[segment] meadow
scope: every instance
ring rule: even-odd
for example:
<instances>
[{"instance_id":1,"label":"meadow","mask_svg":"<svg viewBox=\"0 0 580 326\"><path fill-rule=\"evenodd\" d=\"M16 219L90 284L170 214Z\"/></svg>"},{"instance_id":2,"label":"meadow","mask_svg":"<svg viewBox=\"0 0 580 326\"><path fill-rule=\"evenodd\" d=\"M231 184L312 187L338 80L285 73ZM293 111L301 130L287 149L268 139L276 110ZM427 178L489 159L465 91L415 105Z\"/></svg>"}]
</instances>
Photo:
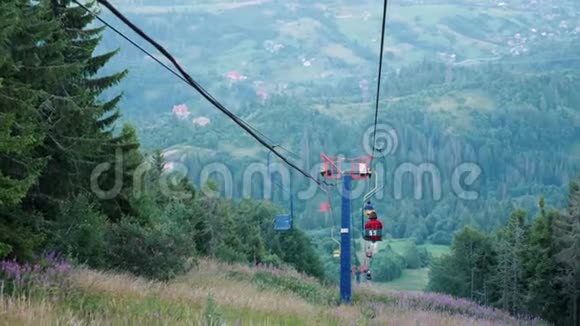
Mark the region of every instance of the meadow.
<instances>
[{"instance_id":1,"label":"meadow","mask_svg":"<svg viewBox=\"0 0 580 326\"><path fill-rule=\"evenodd\" d=\"M2 262L1 272L6 276L0 296L0 323L10 325L57 325L61 324L92 325L322 325L498 325L542 324L537 320L516 319L501 311L480 306L471 302L442 295L392 291L373 287L361 287L355 289L352 305L337 305L337 289L333 286L323 285L316 280L291 270L284 270L263 266L252 267L236 264L219 263L213 260L201 259L195 268L187 274L168 282L155 282L125 274L100 272L80 267L74 267L65 262L50 262L44 266L26 266L7 261Z\"/></svg>"},{"instance_id":2,"label":"meadow","mask_svg":"<svg viewBox=\"0 0 580 326\"><path fill-rule=\"evenodd\" d=\"M381 283L374 282L373 284L377 284L381 287L394 290L415 291L423 291L427 285L428 279L429 267L416 269L404 269L402 273L401 277L389 282ZM389 245L394 251L400 255L403 255L405 247L413 240L405 239L390 239L382 242L379 248ZM416 246L419 249L424 248L435 258L439 257L450 252L450 247L445 245L437 245L428 243Z\"/></svg>"}]
</instances>

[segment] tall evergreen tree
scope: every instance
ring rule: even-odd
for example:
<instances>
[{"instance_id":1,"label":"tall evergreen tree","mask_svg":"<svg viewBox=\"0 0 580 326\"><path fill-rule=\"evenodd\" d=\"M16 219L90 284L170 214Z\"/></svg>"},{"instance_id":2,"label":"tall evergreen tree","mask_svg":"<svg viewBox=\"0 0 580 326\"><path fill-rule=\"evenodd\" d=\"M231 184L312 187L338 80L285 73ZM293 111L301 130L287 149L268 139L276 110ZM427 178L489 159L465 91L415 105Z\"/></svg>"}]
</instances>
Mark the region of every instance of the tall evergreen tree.
<instances>
[{"instance_id":1,"label":"tall evergreen tree","mask_svg":"<svg viewBox=\"0 0 580 326\"><path fill-rule=\"evenodd\" d=\"M577 325L580 321L580 185L577 181L573 181L570 186L569 202L568 211L557 219L555 225L556 238L558 239L556 258L559 263L560 269L557 280L561 288L561 294L566 298L566 302L569 312L567 321L571 325Z\"/></svg>"},{"instance_id":2,"label":"tall evergreen tree","mask_svg":"<svg viewBox=\"0 0 580 326\"><path fill-rule=\"evenodd\" d=\"M45 0L40 3L39 7L43 8L48 20L56 22L61 27L51 35L50 43L55 49L55 56L59 60L51 66L41 67L50 79L46 80L35 78L45 92L43 114L48 118L44 120L44 126L48 136L41 151L43 155L50 157L48 164L33 195L36 200L30 203L39 209L52 211L58 202L81 190L90 191L90 174L98 164L105 162L114 163L115 150L111 147L113 140L111 127L119 117L115 109L120 97L116 96L113 100L102 102L99 97L105 90L121 80L125 72L103 77L94 77L115 53L93 56L100 39L101 28L89 28L93 18L81 8L66 6L53 10L52 3ZM54 67L65 70L66 74L61 72L56 76ZM59 44L58 49L53 44Z\"/></svg>"},{"instance_id":3,"label":"tall evergreen tree","mask_svg":"<svg viewBox=\"0 0 580 326\"><path fill-rule=\"evenodd\" d=\"M433 262L429 280L428 289L434 291L447 293L458 296L468 298L483 303L489 303L493 297L493 288L490 284L492 276L492 272L495 268L495 251L489 238L484 234L467 225L462 231L456 234L451 249L451 254L438 259Z\"/></svg>"},{"instance_id":4,"label":"tall evergreen tree","mask_svg":"<svg viewBox=\"0 0 580 326\"><path fill-rule=\"evenodd\" d=\"M523 310L524 303L525 289L523 275L524 270L523 267L522 254L526 239L525 221L526 215L525 211L521 210L516 210L511 216L504 228L498 232L497 259L497 269L495 275L495 281L498 291L498 305L508 312L515 313Z\"/></svg>"},{"instance_id":5,"label":"tall evergreen tree","mask_svg":"<svg viewBox=\"0 0 580 326\"><path fill-rule=\"evenodd\" d=\"M39 117L35 111L35 99L38 95L38 91L22 80L20 73L22 66L27 64L23 60L24 51L35 52L40 50L39 41L57 27L53 24L43 24L36 10L26 4L26 1L0 1L0 20L2 24L0 31L0 207L12 207L19 204L30 188L37 180L42 170L45 158L34 155L34 150L43 142L45 134L40 126ZM35 30L34 24L41 24L45 30Z\"/></svg>"},{"instance_id":6,"label":"tall evergreen tree","mask_svg":"<svg viewBox=\"0 0 580 326\"><path fill-rule=\"evenodd\" d=\"M0 142L0 217L3 229L18 229L20 234L38 233L38 217L52 219L57 216L64 201L82 192L89 193L91 172L101 163L115 163L115 153L121 152L129 156L127 172L140 163L136 152L138 145L134 131L127 129L119 136L113 136L113 127L119 116L116 106L120 99L119 95L108 101L101 100L104 91L119 81L125 75L126 71L108 76L99 76L98 72L116 52L94 55L103 28L90 28L93 17L80 8L68 6L68 1L55 8L52 1L0 1L3 26L0 32ZM28 236L23 239L0 239L4 243L23 256L29 256L33 246L29 240L36 237ZM110 216L117 217L129 211L127 200L121 196L117 200L117 209L111 212ZM112 170L101 181L105 183L116 177ZM30 223L22 225L27 219L18 216L30 216Z\"/></svg>"},{"instance_id":7,"label":"tall evergreen tree","mask_svg":"<svg viewBox=\"0 0 580 326\"><path fill-rule=\"evenodd\" d=\"M524 275L527 286L527 291L525 299L526 310L530 313L539 315L548 320L557 320L563 313L561 301L556 281L557 269L557 262L555 258L556 241L554 233L554 220L558 218L558 212L554 211L545 211L543 198L539 202L540 210L540 215L536 218L531 226L529 236L523 253Z\"/></svg>"},{"instance_id":8,"label":"tall evergreen tree","mask_svg":"<svg viewBox=\"0 0 580 326\"><path fill-rule=\"evenodd\" d=\"M124 125L120 135L116 140L109 141L103 148L104 153L111 155L114 150L114 164L107 162L109 168L105 171L103 176L97 181L99 187L106 191L111 191L113 198L107 198L102 200L102 206L105 211L111 220L117 221L124 215L133 215L136 211L135 206L137 205L133 197L137 194L146 191L142 183L141 176L147 172L148 166L144 160L144 158L139 149L140 145L137 136L136 131L131 125ZM157 184L161 177L162 167L156 172Z\"/></svg>"},{"instance_id":9,"label":"tall evergreen tree","mask_svg":"<svg viewBox=\"0 0 580 326\"><path fill-rule=\"evenodd\" d=\"M58 124L58 117L50 113L51 101L67 99L67 95L47 92L45 85L68 78L76 69L76 64L64 64L61 53L64 43L55 37L61 29L57 22L47 18L46 8L36 3L22 0L12 1L0 1L0 14L2 25L0 31L0 180L0 256L8 255L21 259L30 259L44 237L40 231L41 213L23 209L21 202L27 201L33 189L37 187L41 175L46 169L45 165L50 157L44 151L45 146L51 135L48 126Z\"/></svg>"}]
</instances>

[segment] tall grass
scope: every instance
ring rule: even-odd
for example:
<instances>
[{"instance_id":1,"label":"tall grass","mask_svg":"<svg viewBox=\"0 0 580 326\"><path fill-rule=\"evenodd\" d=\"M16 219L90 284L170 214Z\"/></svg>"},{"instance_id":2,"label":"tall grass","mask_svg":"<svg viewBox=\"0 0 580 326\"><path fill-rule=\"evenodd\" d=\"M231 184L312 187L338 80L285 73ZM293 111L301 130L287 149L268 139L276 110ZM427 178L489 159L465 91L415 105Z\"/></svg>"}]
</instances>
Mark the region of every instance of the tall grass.
<instances>
[{"instance_id":1,"label":"tall grass","mask_svg":"<svg viewBox=\"0 0 580 326\"><path fill-rule=\"evenodd\" d=\"M42 287L40 282L32 281L25 287L16 283L2 270L3 279L13 287L12 292L0 292L0 324L14 325L354 325L515 325L522 322L499 312L494 315L473 304L451 301L442 303L440 299L427 295L390 292L386 293L371 289L357 289L354 304L349 306L337 306L337 289L326 287L311 278L291 270L283 270L262 266L251 268L243 265L219 263L211 260L201 260L198 266L187 274L168 282L153 282L126 274L101 272L83 268L71 268L58 275L59 287ZM43 281L51 283L50 276Z\"/></svg>"}]
</instances>

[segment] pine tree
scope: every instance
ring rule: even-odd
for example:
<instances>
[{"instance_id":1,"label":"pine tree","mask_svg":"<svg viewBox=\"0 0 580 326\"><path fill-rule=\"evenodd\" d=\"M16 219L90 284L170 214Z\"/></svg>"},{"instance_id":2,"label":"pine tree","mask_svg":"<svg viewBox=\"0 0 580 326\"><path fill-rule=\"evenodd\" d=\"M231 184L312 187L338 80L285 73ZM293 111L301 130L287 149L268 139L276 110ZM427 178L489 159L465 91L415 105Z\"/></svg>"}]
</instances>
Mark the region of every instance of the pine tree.
<instances>
[{"instance_id":1,"label":"pine tree","mask_svg":"<svg viewBox=\"0 0 580 326\"><path fill-rule=\"evenodd\" d=\"M432 264L429 276L428 290L446 293L466 298L486 304L494 299L493 288L491 284L492 273L495 269L496 263L494 258L496 254L489 238L484 234L467 225L462 231L456 234L451 249L451 254L435 260Z\"/></svg>"},{"instance_id":2,"label":"pine tree","mask_svg":"<svg viewBox=\"0 0 580 326\"><path fill-rule=\"evenodd\" d=\"M115 156L117 147L125 146L122 135L114 139L112 127L120 116L116 108L121 96L116 96L111 100L103 102L99 99L103 92L121 80L126 71L111 76L95 77L99 71L116 52L92 56L100 40L101 28L88 28L94 18L81 8L68 6L68 2L62 3L53 11L52 2L45 0L38 7L43 8L47 20L56 22L61 27L50 35L50 49L54 51L55 64L41 68L40 73L46 73L47 78L35 78L34 81L45 91L43 113L47 118L43 121L47 137L40 154L49 157L48 165L39 181L39 185L32 195L37 199L29 203L43 211L50 211L55 208L55 204L79 191L90 191L90 175L99 164L106 163L115 164Z\"/></svg>"},{"instance_id":3,"label":"pine tree","mask_svg":"<svg viewBox=\"0 0 580 326\"><path fill-rule=\"evenodd\" d=\"M523 253L524 275L527 286L527 291L525 299L526 310L530 313L537 315L548 320L555 321L563 313L556 282L557 268L557 263L555 257L556 241L553 228L554 220L558 218L558 212L554 211L545 212L543 198L540 201L540 216L535 219L530 229L529 237Z\"/></svg>"},{"instance_id":4,"label":"pine tree","mask_svg":"<svg viewBox=\"0 0 580 326\"><path fill-rule=\"evenodd\" d=\"M147 173L148 168L139 149L140 145L137 136L136 131L131 125L124 125L117 144L114 143L103 146L103 150L115 151L115 163L102 179L104 179L100 184L105 189L113 189L117 186L119 190L113 198L102 200L102 205L104 210L112 221L117 221L124 215L134 215L135 211L132 197L138 192L146 191L141 183L141 173ZM162 166L157 168L156 181L158 185L162 172ZM157 158L163 160L159 153Z\"/></svg>"},{"instance_id":5,"label":"pine tree","mask_svg":"<svg viewBox=\"0 0 580 326\"><path fill-rule=\"evenodd\" d=\"M8 256L24 260L32 258L35 251L44 239L39 227L42 217L41 213L25 210L21 207L38 183L41 175L46 169L46 163L49 158L42 150L50 134L49 124L58 122L56 117L48 113L52 99L66 99L66 95L61 96L47 92L44 85L67 77L75 70L75 66L63 64L60 54L63 43L53 37L60 30L60 26L54 21L47 19L46 10L38 4L23 0L11 1L2 0L0 4L0 20L2 24L0 31L0 238L1 256Z\"/></svg>"},{"instance_id":6,"label":"pine tree","mask_svg":"<svg viewBox=\"0 0 580 326\"><path fill-rule=\"evenodd\" d=\"M526 240L525 219L526 213L522 210L516 210L511 216L506 226L498 232L497 253L497 270L494 278L498 291L499 298L497 304L505 310L512 313L516 313L523 310L525 291L523 275L523 267L522 254Z\"/></svg>"},{"instance_id":7,"label":"pine tree","mask_svg":"<svg viewBox=\"0 0 580 326\"><path fill-rule=\"evenodd\" d=\"M39 93L19 78L19 72L24 64L21 60L23 50L35 52L39 49L36 42L43 37L46 32L35 32L32 26L39 23L40 18L35 10L22 1L0 1L0 19L3 23L0 33L0 206L13 207L19 203L40 175L46 158L33 155L34 149L42 143L45 135L40 125L39 118L35 111L35 95ZM47 30L54 29L54 26L44 26ZM28 37L21 36L29 33Z\"/></svg>"},{"instance_id":8,"label":"pine tree","mask_svg":"<svg viewBox=\"0 0 580 326\"><path fill-rule=\"evenodd\" d=\"M116 154L120 151L127 156L121 195L129 193L127 188L132 186L127 177L140 162L137 142L134 130L126 129L117 137L113 128L119 117L117 106L121 97L115 95L111 100L101 101L103 92L121 80L126 71L109 76L97 74L116 52L93 56L100 39L101 28L91 28L92 17L81 8L68 6L68 2L43 0L38 2L18 1L0 1L0 20L2 24L0 36L0 220L4 231L12 229L26 238L0 238L19 257L29 256L36 242L33 234L38 233L39 219L52 219L58 214L63 203L81 193L90 193L91 172L101 163L115 163ZM126 196L119 196L109 214L114 217L129 213L131 209ZM106 174L101 181L110 183L115 174ZM61 4L54 8L53 3Z\"/></svg>"},{"instance_id":9,"label":"pine tree","mask_svg":"<svg viewBox=\"0 0 580 326\"><path fill-rule=\"evenodd\" d=\"M555 256L560 266L560 270L557 277L557 281L561 288L561 294L566 299L569 312L567 322L572 325L577 325L580 321L580 185L577 181L570 184L569 204L567 214L562 214L556 219L555 228L557 243L557 252Z\"/></svg>"},{"instance_id":10,"label":"pine tree","mask_svg":"<svg viewBox=\"0 0 580 326\"><path fill-rule=\"evenodd\" d=\"M42 174L36 187L27 200L27 204L32 204L37 207L56 207L60 199L71 193L71 189L78 188L73 180L82 178L81 158L76 136L90 130L90 120L87 110L83 110L87 97L78 86L77 77L82 68L82 63L65 60L65 53L69 49L70 43L60 22L54 18L52 10L46 1L33 6L47 26L56 24L57 28L47 29L43 26L36 27L46 32L43 38L33 42L41 45L36 53L32 51L26 51L22 53L23 63L19 78L39 90L40 95L36 99L35 108L46 136L41 147L37 149L35 155L49 158L47 165Z\"/></svg>"},{"instance_id":11,"label":"pine tree","mask_svg":"<svg viewBox=\"0 0 580 326\"><path fill-rule=\"evenodd\" d=\"M488 300L489 293L487 283L490 277L494 262L492 258L494 254L488 239L484 234L467 226L464 230L456 235L452 248L454 255L458 258L455 262L455 267L462 271L461 278L463 281L463 296L477 301L484 302Z\"/></svg>"}]
</instances>

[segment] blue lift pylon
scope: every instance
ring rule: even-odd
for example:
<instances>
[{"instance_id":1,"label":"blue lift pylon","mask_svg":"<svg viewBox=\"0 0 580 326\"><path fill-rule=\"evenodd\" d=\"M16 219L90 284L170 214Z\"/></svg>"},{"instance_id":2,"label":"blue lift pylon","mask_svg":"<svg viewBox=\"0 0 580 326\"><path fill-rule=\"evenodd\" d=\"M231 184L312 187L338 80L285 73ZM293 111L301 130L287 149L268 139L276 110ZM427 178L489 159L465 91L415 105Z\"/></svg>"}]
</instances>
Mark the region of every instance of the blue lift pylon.
<instances>
[{"instance_id":1,"label":"blue lift pylon","mask_svg":"<svg viewBox=\"0 0 580 326\"><path fill-rule=\"evenodd\" d=\"M351 301L352 286L351 269L352 264L351 261L351 234L350 230L351 228L350 209L351 185L352 177L349 175L345 175L341 178L343 182L341 212L341 248L340 281L340 297L342 303L350 303Z\"/></svg>"},{"instance_id":2,"label":"blue lift pylon","mask_svg":"<svg viewBox=\"0 0 580 326\"><path fill-rule=\"evenodd\" d=\"M340 299L342 304L350 304L352 299L351 250L351 200L352 180L358 180L370 178L372 172L369 166L372 156L367 156L358 158L350 159L351 163L350 170L344 173L342 167L343 159L339 159L335 157L329 157L321 153L322 163L321 173L323 177L331 179L342 179L343 187L341 193L342 200L341 203L341 228L340 232L341 236L340 269Z\"/></svg>"}]
</instances>

